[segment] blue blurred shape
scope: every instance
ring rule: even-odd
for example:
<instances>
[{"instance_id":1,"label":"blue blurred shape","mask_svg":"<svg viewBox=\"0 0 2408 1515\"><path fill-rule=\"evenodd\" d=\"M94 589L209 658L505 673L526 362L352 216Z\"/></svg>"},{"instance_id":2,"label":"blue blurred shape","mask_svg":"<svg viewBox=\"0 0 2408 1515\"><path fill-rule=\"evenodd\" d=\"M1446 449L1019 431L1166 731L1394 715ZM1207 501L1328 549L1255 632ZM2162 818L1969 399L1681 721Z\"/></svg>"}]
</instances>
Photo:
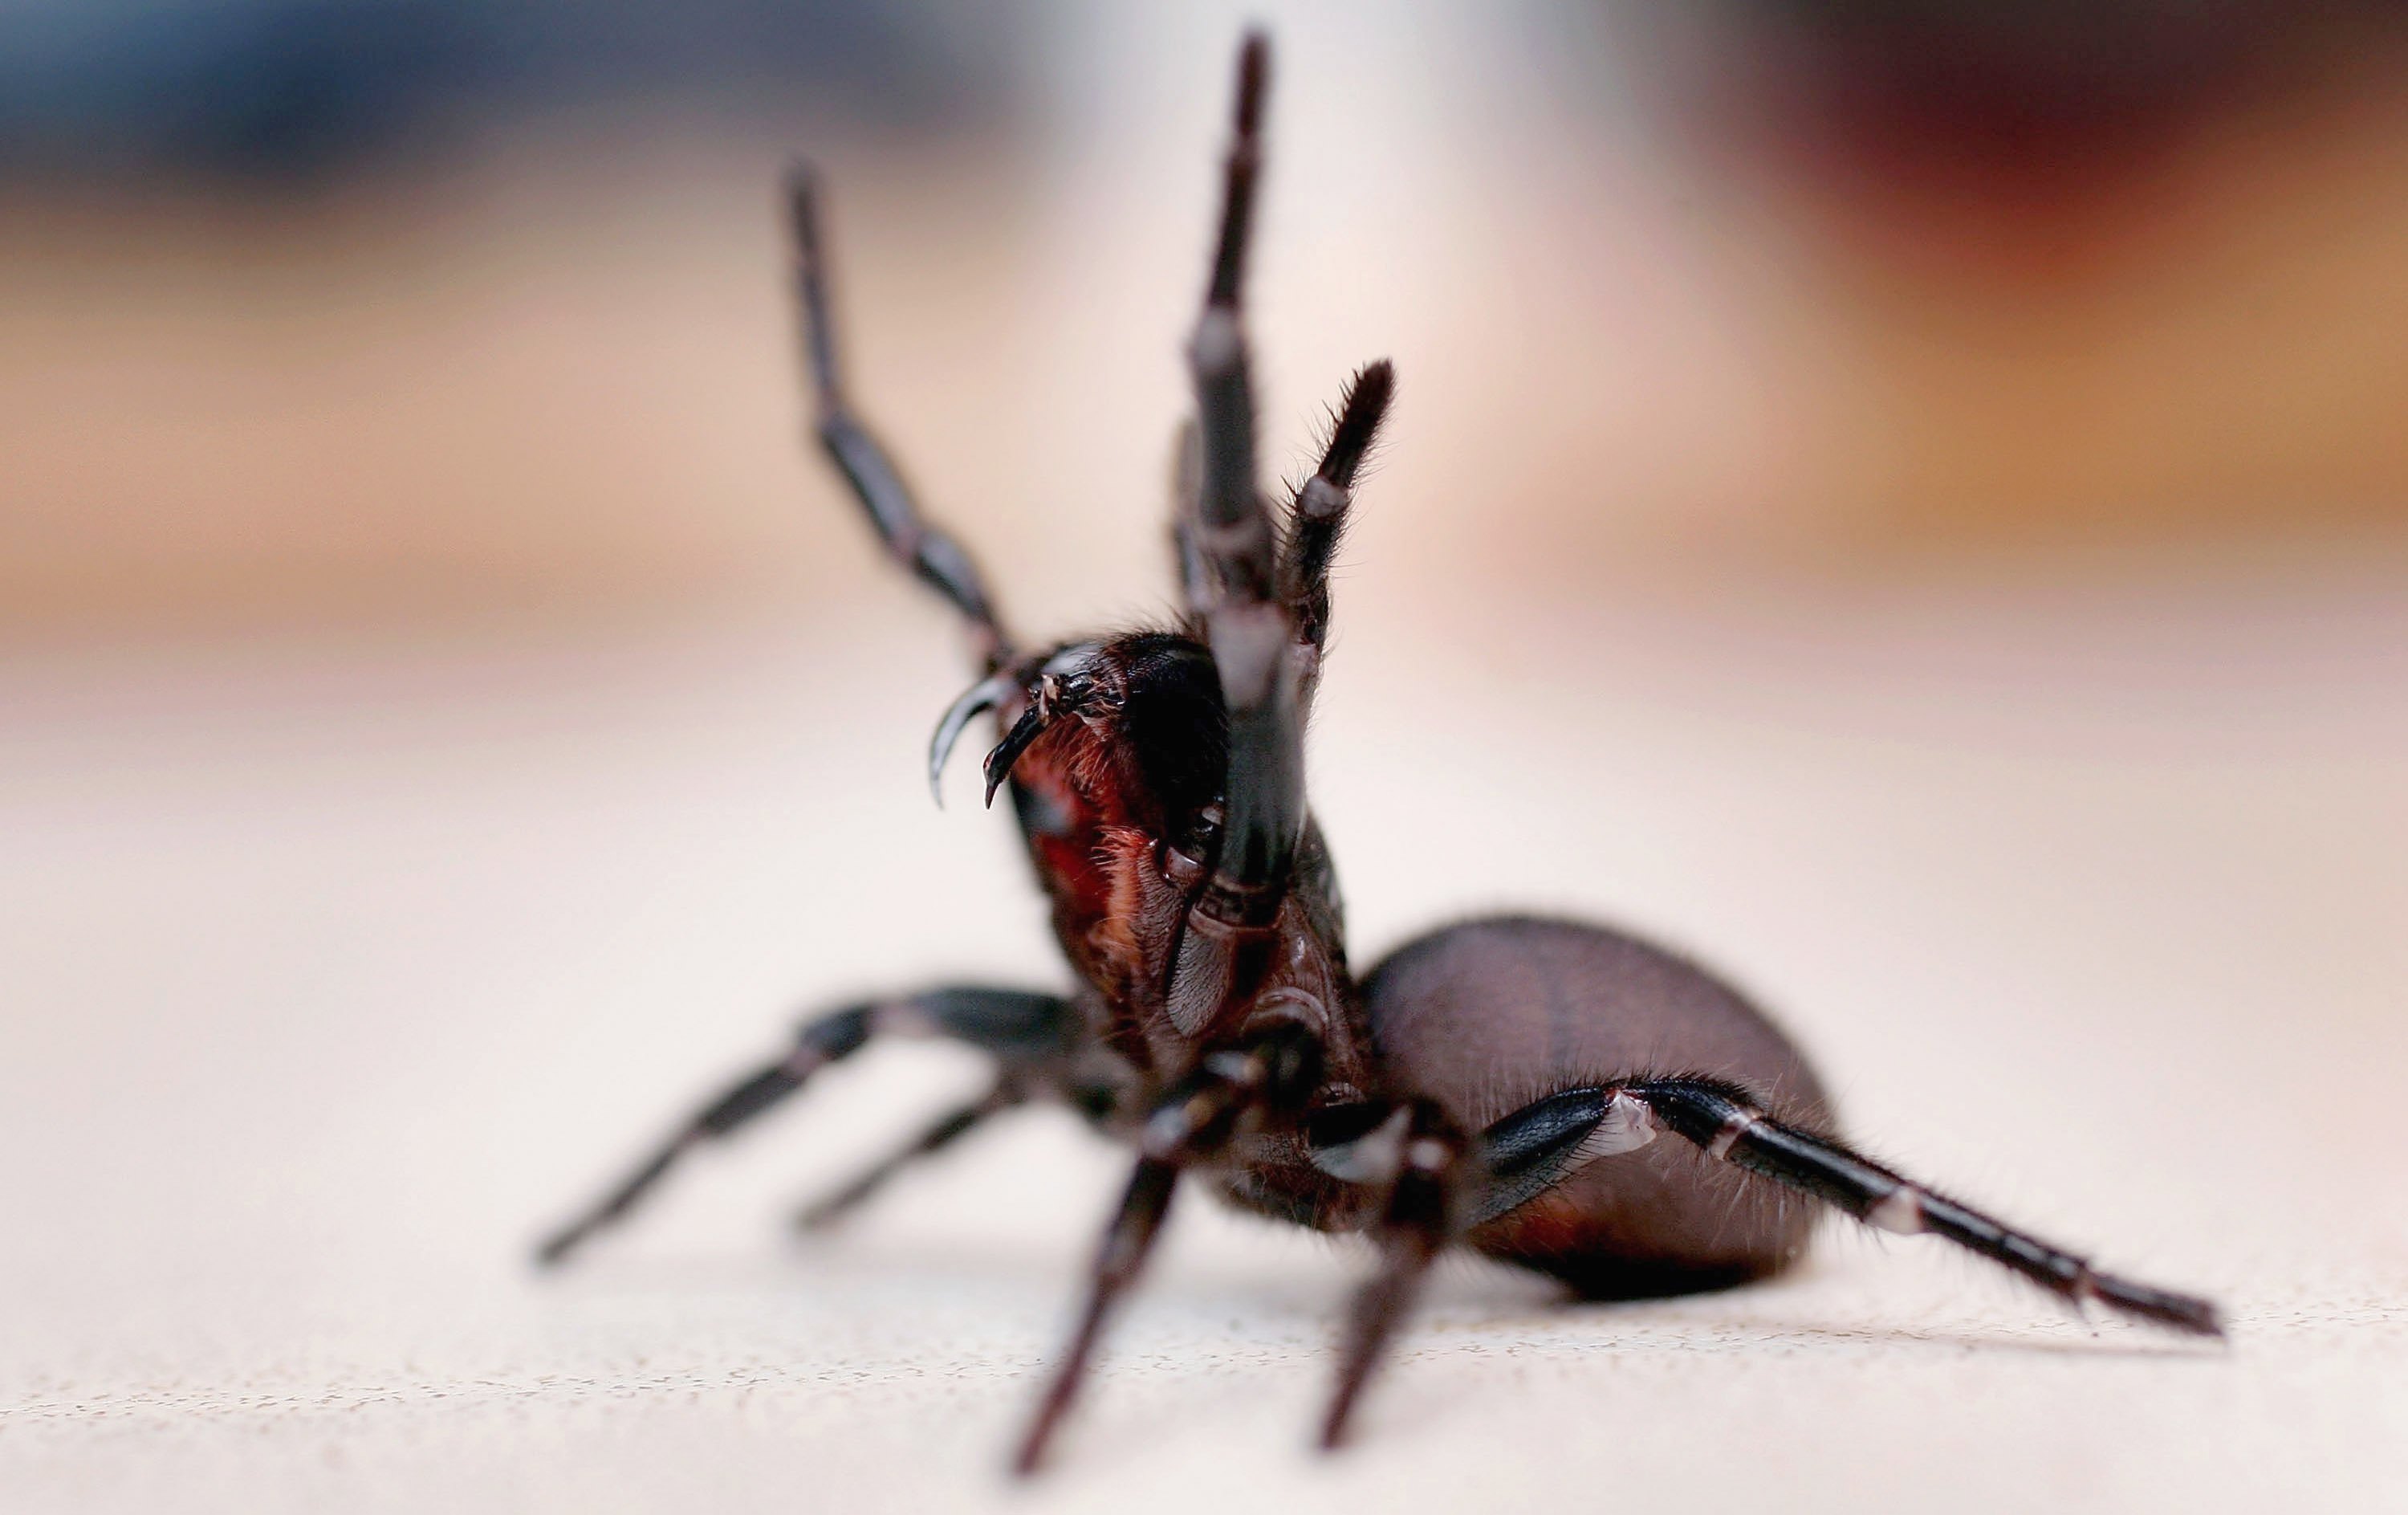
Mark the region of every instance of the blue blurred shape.
<instances>
[{"instance_id":1,"label":"blue blurred shape","mask_svg":"<svg viewBox=\"0 0 2408 1515\"><path fill-rule=\"evenodd\" d=\"M0 175L15 180L194 175L280 182L316 181L383 157L410 153L533 108L678 99L710 106L826 100L857 123L884 130L941 130L1008 108L1027 3L928 5L698 0L687 3L452 0L17 0L0 7Z\"/></svg>"}]
</instances>

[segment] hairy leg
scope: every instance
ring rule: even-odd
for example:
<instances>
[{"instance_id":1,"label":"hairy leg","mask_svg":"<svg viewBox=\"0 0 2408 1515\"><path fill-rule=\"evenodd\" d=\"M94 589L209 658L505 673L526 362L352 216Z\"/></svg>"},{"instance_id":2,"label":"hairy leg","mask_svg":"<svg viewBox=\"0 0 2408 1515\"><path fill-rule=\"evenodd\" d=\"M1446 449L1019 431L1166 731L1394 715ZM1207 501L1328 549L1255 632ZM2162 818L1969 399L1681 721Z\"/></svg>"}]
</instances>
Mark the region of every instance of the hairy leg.
<instances>
[{"instance_id":1,"label":"hairy leg","mask_svg":"<svg viewBox=\"0 0 2408 1515\"><path fill-rule=\"evenodd\" d=\"M947 1148L998 1113L1019 1106L1027 1098L1015 1079L999 1078L983 1096L960 1105L924 1127L918 1134L832 1192L797 1212L795 1222L797 1229L810 1231L825 1230L867 1202L900 1172Z\"/></svg>"},{"instance_id":2,"label":"hairy leg","mask_svg":"<svg viewBox=\"0 0 2408 1515\"><path fill-rule=\"evenodd\" d=\"M1352 505L1353 488L1394 394L1393 366L1382 359L1360 369L1348 383L1316 473L1298 489L1292 505L1290 529L1279 566L1279 593L1288 607L1297 641L1317 659L1326 642L1330 614L1329 570Z\"/></svg>"},{"instance_id":3,"label":"hairy leg","mask_svg":"<svg viewBox=\"0 0 2408 1515\"><path fill-rule=\"evenodd\" d=\"M1459 1235L1468 1139L1432 1101L1415 1100L1404 1105L1393 1180L1372 1232L1382 1257L1380 1271L1359 1290L1353 1306L1337 1384L1320 1431L1324 1449L1340 1446L1355 1402L1416 1300L1432 1262Z\"/></svg>"},{"instance_id":4,"label":"hairy leg","mask_svg":"<svg viewBox=\"0 0 2408 1515\"><path fill-rule=\"evenodd\" d=\"M1196 1070L1156 1098L1139 1130L1140 1159L1103 1237L1091 1270L1088 1296L1068 1347L1056 1366L1014 1460L1014 1472L1025 1477L1037 1470L1057 1426L1076 1397L1111 1313L1136 1281L1168 1211L1182 1171L1222 1156L1249 1117L1292 1117L1318 1082L1321 1066L1318 1045L1304 1028L1293 1024L1276 1028L1244 1046L1206 1055Z\"/></svg>"},{"instance_id":5,"label":"hairy leg","mask_svg":"<svg viewBox=\"0 0 2408 1515\"><path fill-rule=\"evenodd\" d=\"M701 1146L729 1137L786 1100L824 1065L849 1057L878 1034L940 1035L967 1042L994 1054L1005 1067L1039 1078L1067 1065L1078 1044L1080 1024L1070 1002L1056 996L989 988L945 988L887 1001L866 1002L812 1018L800 1027L787 1047L740 1078L678 1125L618 1183L543 1243L536 1255L545 1266L560 1264L595 1233L619 1221L661 1182L683 1156Z\"/></svg>"},{"instance_id":6,"label":"hairy leg","mask_svg":"<svg viewBox=\"0 0 2408 1515\"><path fill-rule=\"evenodd\" d=\"M2152 1322L2196 1334L2221 1335L2214 1304L2098 1270L2085 1258L2008 1225L1877 1163L1836 1139L1765 1115L1756 1098L1737 1086L1707 1079L1645 1079L1564 1090L1496 1120L1481 1136L1488 1176L1470 1207L1473 1226L1500 1218L1542 1195L1592 1162L1637 1150L1667 1129L1695 1145L1710 1158L1835 1206L1863 1223L1901 1235L1930 1233L1990 1259L2077 1305L2094 1303Z\"/></svg>"},{"instance_id":7,"label":"hairy leg","mask_svg":"<svg viewBox=\"0 0 2408 1515\"><path fill-rule=\"evenodd\" d=\"M891 556L953 604L968 623L982 667L992 672L1010 660L1010 644L976 563L951 537L924 518L893 459L854 414L844 389L827 290L826 260L819 232L817 175L807 166L796 166L788 176L788 198L796 291L807 365L814 390L817 433L825 451L846 477Z\"/></svg>"}]
</instances>

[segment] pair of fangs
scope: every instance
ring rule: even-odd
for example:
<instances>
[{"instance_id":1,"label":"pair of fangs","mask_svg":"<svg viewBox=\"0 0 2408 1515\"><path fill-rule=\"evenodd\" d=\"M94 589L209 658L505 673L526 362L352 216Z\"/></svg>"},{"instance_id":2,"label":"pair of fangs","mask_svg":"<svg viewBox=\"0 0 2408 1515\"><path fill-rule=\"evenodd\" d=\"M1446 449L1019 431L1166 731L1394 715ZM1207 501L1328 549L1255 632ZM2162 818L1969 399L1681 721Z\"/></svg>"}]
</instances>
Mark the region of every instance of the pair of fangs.
<instances>
[{"instance_id":1,"label":"pair of fangs","mask_svg":"<svg viewBox=\"0 0 2408 1515\"><path fill-rule=\"evenodd\" d=\"M1027 700L1027 706L1003 739L983 759L984 802L989 808L996 792L1008 779L1017 760L1057 715L1076 713L1094 692L1092 662L1099 648L1096 643L1077 643L1054 654L1038 668L1032 690L1022 674L1005 669L972 685L946 710L931 740L927 775L936 802L942 807L941 772L965 727L976 716L1001 707L1016 696Z\"/></svg>"}]
</instances>

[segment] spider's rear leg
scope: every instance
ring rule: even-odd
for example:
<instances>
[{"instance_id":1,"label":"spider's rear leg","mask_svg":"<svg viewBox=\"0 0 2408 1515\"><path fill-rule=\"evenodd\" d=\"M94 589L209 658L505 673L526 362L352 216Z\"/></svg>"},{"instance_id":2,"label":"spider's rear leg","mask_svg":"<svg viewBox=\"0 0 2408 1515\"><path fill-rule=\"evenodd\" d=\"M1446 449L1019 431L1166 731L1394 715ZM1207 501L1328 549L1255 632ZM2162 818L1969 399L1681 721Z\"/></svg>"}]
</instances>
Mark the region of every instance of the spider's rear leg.
<instances>
[{"instance_id":1,"label":"spider's rear leg","mask_svg":"<svg viewBox=\"0 0 2408 1515\"><path fill-rule=\"evenodd\" d=\"M1587 1297L1632 1298L1725 1287L1775 1272L1804 1252L1814 1219L1814 1205L1677 1142L1659 1142L1608 1162L1584 1162L1619 1138L1630 1111L1565 1092L1598 1089L1640 1068L1709 1067L1764 1093L1767 1106L1787 1118L1821 1124L1828 1115L1816 1080L1797 1047L1740 994L1694 964L1624 934L1583 923L1522 916L1467 920L1407 944L1363 978L1364 1003L1389 1084L1437 1098L1467 1131L1483 1131L1488 1182L1468 1198L1466 1244L1484 1254L1558 1277Z\"/></svg>"},{"instance_id":2,"label":"spider's rear leg","mask_svg":"<svg viewBox=\"0 0 2408 1515\"><path fill-rule=\"evenodd\" d=\"M1474 1226L1497 1222L1510 1235L1514 1213L1595 1162L1621 1160L1669 1130L1713 1159L1827 1203L1868 1225L1896 1234L1934 1233L2003 1264L2078 1306L2092 1303L2188 1333L2221 1335L2213 1304L2098 1271L2088 1261L1934 1192L1826 1135L1766 1116L1758 1101L1732 1084L1705 1079L1642 1079L1561 1091L1492 1123L1481 1137L1488 1177L1472 1213Z\"/></svg>"},{"instance_id":3,"label":"spider's rear leg","mask_svg":"<svg viewBox=\"0 0 2408 1515\"><path fill-rule=\"evenodd\" d=\"M1769 1118L1743 1090L1711 1080L1673 1079L1631 1084L1627 1092L1645 1102L1662 1122L1714 1158L1823 1200L1866 1224L1899 1234L1933 1234L1995 1261L2079 1306L2093 1303L2155 1323L2199 1335L2223 1335L2214 1303L2101 1272L2085 1259L1938 1193L1859 1154L1839 1141Z\"/></svg>"},{"instance_id":4,"label":"spider's rear leg","mask_svg":"<svg viewBox=\"0 0 2408 1515\"><path fill-rule=\"evenodd\" d=\"M544 1242L537 1253L539 1263L557 1265L598 1231L617 1222L659 1184L684 1155L701 1145L732 1135L796 1092L819 1068L851 1056L878 1035L938 1035L962 1041L994 1055L1001 1067L1001 1077L1017 1088L1068 1083L1069 1065L1080 1040L1081 1023L1073 1004L1060 997L1001 988L942 988L897 999L861 1003L814 1018L801 1027L787 1049L734 1083L681 1124L602 1197Z\"/></svg>"}]
</instances>

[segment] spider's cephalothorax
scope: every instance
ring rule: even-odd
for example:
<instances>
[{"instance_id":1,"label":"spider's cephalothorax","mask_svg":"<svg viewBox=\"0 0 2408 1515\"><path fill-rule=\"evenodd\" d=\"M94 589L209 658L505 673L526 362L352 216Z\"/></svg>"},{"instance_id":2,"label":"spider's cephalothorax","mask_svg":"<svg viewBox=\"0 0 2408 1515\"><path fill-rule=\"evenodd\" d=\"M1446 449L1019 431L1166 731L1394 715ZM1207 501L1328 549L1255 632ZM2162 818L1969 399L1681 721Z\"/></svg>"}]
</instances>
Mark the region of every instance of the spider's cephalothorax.
<instances>
[{"instance_id":1,"label":"spider's cephalothorax","mask_svg":"<svg viewBox=\"0 0 2408 1515\"><path fill-rule=\"evenodd\" d=\"M1182 624L1017 653L967 554L921 515L888 457L855 418L839 380L810 175L791 184L797 283L821 436L893 556L958 608L971 628L982 675L940 720L929 756L932 784L968 722L992 713L1000 739L984 762L987 799L1007 786L1077 985L1068 996L982 987L936 988L812 1017L780 1055L719 1095L541 1252L553 1262L627 1210L692 1146L733 1133L876 1034L944 1034L992 1055L994 1085L800 1219L823 1224L994 1113L1038 1098L1068 1101L1137 1149L1136 1167L1097 1253L1085 1314L1020 1450L1017 1467L1032 1470L1082 1378L1106 1316L1138 1274L1182 1177L1201 1176L1236 1204L1316 1229L1368 1233L1382 1261L1354 1308L1322 1440L1338 1442L1354 1402L1436 1255L1456 1245L1555 1276L1590 1297L1656 1295L1726 1286L1775 1272L1801 1254L1819 1203L1893 1234L1932 1233L1994 1260L2062 1296L2197 1334L2219 1331L2209 1302L2128 1281L1907 1178L1841 1142L1821 1087L1795 1046L1748 1002L1700 967L1615 931L1573 922L1507 916L1462 922L1406 944L1359 979L1349 971L1334 869L1304 804L1302 732L1329 620L1329 563L1394 382L1384 362L1354 376L1318 467L1277 519L1258 488L1240 290L1257 175L1268 49L1257 36L1243 48L1217 244L1189 354L1197 407L1180 444L1172 527L1186 610Z\"/></svg>"}]
</instances>

